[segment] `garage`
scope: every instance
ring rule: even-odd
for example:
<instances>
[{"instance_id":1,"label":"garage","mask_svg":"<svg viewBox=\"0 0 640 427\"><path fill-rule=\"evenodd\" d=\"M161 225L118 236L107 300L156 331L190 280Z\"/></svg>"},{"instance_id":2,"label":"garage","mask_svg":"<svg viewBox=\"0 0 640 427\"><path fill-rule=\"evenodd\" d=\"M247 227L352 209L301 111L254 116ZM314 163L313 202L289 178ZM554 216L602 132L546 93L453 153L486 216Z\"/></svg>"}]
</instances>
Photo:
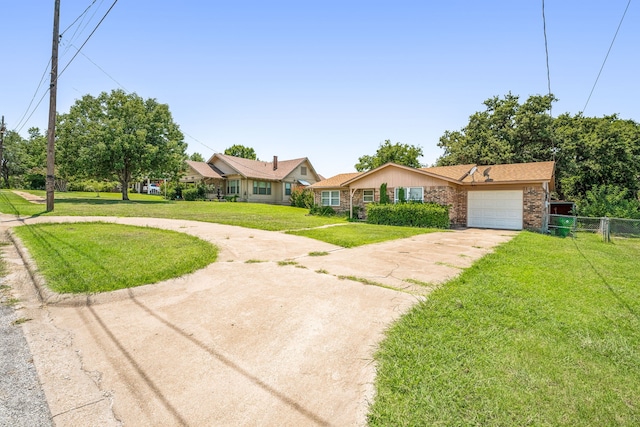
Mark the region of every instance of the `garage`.
<instances>
[{"instance_id":1,"label":"garage","mask_svg":"<svg viewBox=\"0 0 640 427\"><path fill-rule=\"evenodd\" d=\"M468 207L467 224L468 228L469 227L520 230L523 228L523 190L496 190L494 191L468 191L467 196Z\"/></svg>"}]
</instances>

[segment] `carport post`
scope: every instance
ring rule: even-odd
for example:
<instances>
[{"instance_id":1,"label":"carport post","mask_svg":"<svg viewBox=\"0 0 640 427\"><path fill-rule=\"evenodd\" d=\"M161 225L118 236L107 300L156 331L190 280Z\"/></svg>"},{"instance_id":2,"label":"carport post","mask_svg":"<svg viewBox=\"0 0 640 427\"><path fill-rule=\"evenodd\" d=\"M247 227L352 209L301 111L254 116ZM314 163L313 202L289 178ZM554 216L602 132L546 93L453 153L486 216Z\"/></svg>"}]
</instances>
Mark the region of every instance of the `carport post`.
<instances>
[{"instance_id":1,"label":"carport post","mask_svg":"<svg viewBox=\"0 0 640 427\"><path fill-rule=\"evenodd\" d=\"M350 192L349 217L351 220L353 217L353 196L356 190L357 189L351 189L350 187Z\"/></svg>"}]
</instances>

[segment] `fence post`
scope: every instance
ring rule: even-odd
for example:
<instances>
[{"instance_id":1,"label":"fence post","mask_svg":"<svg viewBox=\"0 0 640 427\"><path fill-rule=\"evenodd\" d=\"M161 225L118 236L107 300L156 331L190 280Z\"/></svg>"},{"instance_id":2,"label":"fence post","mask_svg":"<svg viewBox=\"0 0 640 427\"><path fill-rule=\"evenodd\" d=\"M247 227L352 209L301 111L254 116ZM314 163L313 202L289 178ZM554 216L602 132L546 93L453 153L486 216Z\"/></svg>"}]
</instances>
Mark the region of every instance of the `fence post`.
<instances>
[{"instance_id":1,"label":"fence post","mask_svg":"<svg viewBox=\"0 0 640 427\"><path fill-rule=\"evenodd\" d=\"M600 228L602 233L602 237L604 242L609 242L610 240L610 219L607 217L602 217L600 221Z\"/></svg>"}]
</instances>

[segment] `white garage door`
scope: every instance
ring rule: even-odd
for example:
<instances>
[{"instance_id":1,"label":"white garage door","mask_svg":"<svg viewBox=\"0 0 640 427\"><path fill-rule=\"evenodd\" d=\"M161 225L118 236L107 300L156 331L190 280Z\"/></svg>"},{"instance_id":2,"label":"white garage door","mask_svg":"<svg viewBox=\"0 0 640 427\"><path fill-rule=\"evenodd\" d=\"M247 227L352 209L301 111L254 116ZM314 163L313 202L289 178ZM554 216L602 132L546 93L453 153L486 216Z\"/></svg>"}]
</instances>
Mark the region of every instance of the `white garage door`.
<instances>
[{"instance_id":1,"label":"white garage door","mask_svg":"<svg viewBox=\"0 0 640 427\"><path fill-rule=\"evenodd\" d=\"M520 190L505 190L501 191L468 191L468 206L467 227L505 229L521 230L523 226L523 192Z\"/></svg>"}]
</instances>

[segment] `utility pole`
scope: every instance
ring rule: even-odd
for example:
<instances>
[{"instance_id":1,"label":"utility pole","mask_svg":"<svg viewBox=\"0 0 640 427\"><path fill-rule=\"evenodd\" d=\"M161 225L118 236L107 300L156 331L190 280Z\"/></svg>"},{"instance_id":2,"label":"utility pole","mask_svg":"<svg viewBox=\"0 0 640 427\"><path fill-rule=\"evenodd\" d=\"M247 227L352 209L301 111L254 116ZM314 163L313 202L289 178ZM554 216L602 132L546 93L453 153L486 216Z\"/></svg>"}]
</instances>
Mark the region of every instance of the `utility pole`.
<instances>
[{"instance_id":1,"label":"utility pole","mask_svg":"<svg viewBox=\"0 0 640 427\"><path fill-rule=\"evenodd\" d=\"M2 120L0 126L0 174L1 172L2 163L3 157L4 137L6 130L5 122L4 120L4 116L2 116Z\"/></svg>"},{"instance_id":2,"label":"utility pole","mask_svg":"<svg viewBox=\"0 0 640 427\"><path fill-rule=\"evenodd\" d=\"M52 52L50 95L48 130L47 153L46 199L46 212L54 211L55 170L55 137L56 115L57 82L58 66L59 23L60 0L55 0L54 13Z\"/></svg>"}]
</instances>

